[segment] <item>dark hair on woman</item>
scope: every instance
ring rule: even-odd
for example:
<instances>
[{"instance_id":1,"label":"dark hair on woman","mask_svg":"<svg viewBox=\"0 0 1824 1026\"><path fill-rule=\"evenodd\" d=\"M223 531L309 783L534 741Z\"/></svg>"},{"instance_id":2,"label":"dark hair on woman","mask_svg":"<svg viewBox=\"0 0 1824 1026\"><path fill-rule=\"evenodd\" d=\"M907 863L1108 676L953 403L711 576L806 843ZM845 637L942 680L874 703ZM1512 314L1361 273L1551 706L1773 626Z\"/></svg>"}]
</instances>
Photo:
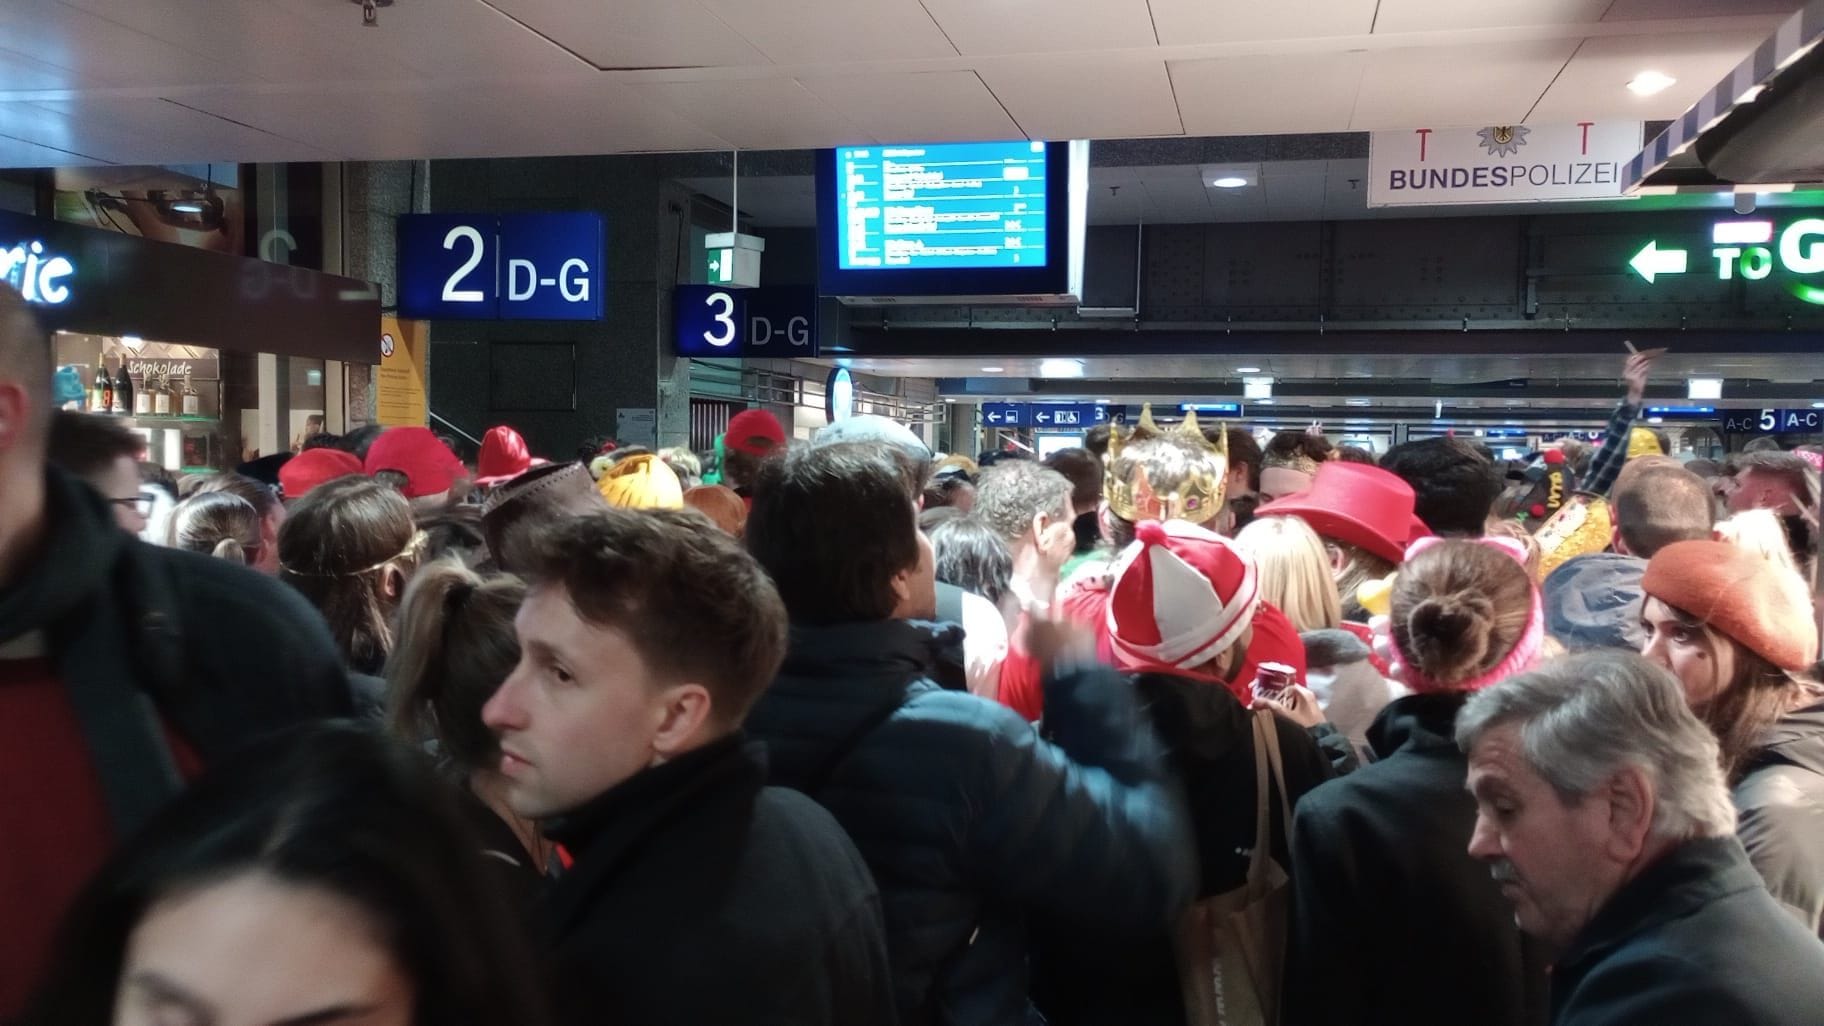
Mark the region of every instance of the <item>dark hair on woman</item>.
<instances>
[{"instance_id":1,"label":"dark hair on woman","mask_svg":"<svg viewBox=\"0 0 1824 1026\"><path fill-rule=\"evenodd\" d=\"M334 448L351 453L364 462L374 442L386 429L383 425L368 424L353 429L340 437L334 444Z\"/></svg>"},{"instance_id":2,"label":"dark hair on woman","mask_svg":"<svg viewBox=\"0 0 1824 1026\"><path fill-rule=\"evenodd\" d=\"M185 499L173 509L169 527L169 544L173 547L246 564L254 561L261 545L260 517L254 506L239 496L230 492L200 492Z\"/></svg>"},{"instance_id":3,"label":"dark hair on woman","mask_svg":"<svg viewBox=\"0 0 1824 1026\"><path fill-rule=\"evenodd\" d=\"M447 506L430 514L419 514L417 521L418 527L425 535L421 559L426 563L448 557L458 558L467 566L474 567L486 561L489 554L483 529L481 507L470 503Z\"/></svg>"},{"instance_id":4,"label":"dark hair on woman","mask_svg":"<svg viewBox=\"0 0 1824 1026\"><path fill-rule=\"evenodd\" d=\"M746 531L747 547L771 576L794 624L823 625L890 619L899 601L893 585L894 576L917 565L920 555L912 493L901 465L883 446L845 443L807 448L792 448L762 463Z\"/></svg>"},{"instance_id":5,"label":"dark hair on woman","mask_svg":"<svg viewBox=\"0 0 1824 1026\"><path fill-rule=\"evenodd\" d=\"M442 752L465 772L496 769L499 757L498 741L481 720L481 709L511 673L521 656L514 621L527 589L519 579L509 576L483 578L452 558L430 563L417 573L401 602L396 645L384 668L390 700L389 725L395 734L413 742L437 741Z\"/></svg>"},{"instance_id":6,"label":"dark hair on woman","mask_svg":"<svg viewBox=\"0 0 1824 1026\"><path fill-rule=\"evenodd\" d=\"M1524 636L1531 617L1533 584L1524 567L1502 550L1470 540L1448 540L1425 549L1402 565L1392 591L1390 629L1393 640L1422 674L1441 685L1452 685L1489 672L1512 652Z\"/></svg>"},{"instance_id":7,"label":"dark hair on woman","mask_svg":"<svg viewBox=\"0 0 1824 1026\"><path fill-rule=\"evenodd\" d=\"M293 506L278 536L280 577L302 592L324 615L350 669L371 675L380 671L394 641L389 619L395 601L386 598L387 576L394 572L409 578L419 559L419 540L409 504L401 494L366 477L344 477L314 488Z\"/></svg>"},{"instance_id":8,"label":"dark hair on woman","mask_svg":"<svg viewBox=\"0 0 1824 1026\"><path fill-rule=\"evenodd\" d=\"M284 884L321 889L360 906L413 987L414 1022L423 1026L487 1026L544 1023L543 1001L524 936L448 788L415 752L371 730L348 724L325 723L291 729L224 761L160 813L94 877L66 916L46 974L22 1022L34 1026L89 1026L111 1022L130 937L149 911L166 898L253 872Z\"/></svg>"},{"instance_id":9,"label":"dark hair on woman","mask_svg":"<svg viewBox=\"0 0 1824 1026\"><path fill-rule=\"evenodd\" d=\"M283 506L278 495L271 487L239 473L223 472L204 478L190 494L194 495L219 492L238 496L252 505L260 517L264 519Z\"/></svg>"},{"instance_id":10,"label":"dark hair on woman","mask_svg":"<svg viewBox=\"0 0 1824 1026\"><path fill-rule=\"evenodd\" d=\"M995 530L976 516L962 516L940 523L927 532L935 553L936 579L979 595L998 605L1007 592L1012 571L1012 556L1005 543Z\"/></svg>"}]
</instances>

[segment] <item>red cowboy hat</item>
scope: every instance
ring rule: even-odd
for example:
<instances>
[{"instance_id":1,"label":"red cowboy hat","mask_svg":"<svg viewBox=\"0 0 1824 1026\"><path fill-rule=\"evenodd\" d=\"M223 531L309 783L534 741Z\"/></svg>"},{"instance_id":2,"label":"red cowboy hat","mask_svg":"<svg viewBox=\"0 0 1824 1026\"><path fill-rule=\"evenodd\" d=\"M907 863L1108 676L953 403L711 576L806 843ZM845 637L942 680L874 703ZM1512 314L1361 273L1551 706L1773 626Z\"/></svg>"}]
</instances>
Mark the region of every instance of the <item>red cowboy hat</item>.
<instances>
[{"instance_id":1,"label":"red cowboy hat","mask_svg":"<svg viewBox=\"0 0 1824 1026\"><path fill-rule=\"evenodd\" d=\"M527 444L521 435L511 427L502 425L491 428L484 434L478 458L476 484L482 486L491 486L511 479L533 467L545 465L547 461L531 457Z\"/></svg>"},{"instance_id":2,"label":"red cowboy hat","mask_svg":"<svg viewBox=\"0 0 1824 1026\"><path fill-rule=\"evenodd\" d=\"M1396 474L1374 466L1343 461L1330 461L1320 464L1309 489L1260 506L1255 516L1295 515L1305 520L1318 535L1356 546L1396 564L1403 563L1408 543L1431 534L1414 513L1415 497L1411 486Z\"/></svg>"}]
</instances>

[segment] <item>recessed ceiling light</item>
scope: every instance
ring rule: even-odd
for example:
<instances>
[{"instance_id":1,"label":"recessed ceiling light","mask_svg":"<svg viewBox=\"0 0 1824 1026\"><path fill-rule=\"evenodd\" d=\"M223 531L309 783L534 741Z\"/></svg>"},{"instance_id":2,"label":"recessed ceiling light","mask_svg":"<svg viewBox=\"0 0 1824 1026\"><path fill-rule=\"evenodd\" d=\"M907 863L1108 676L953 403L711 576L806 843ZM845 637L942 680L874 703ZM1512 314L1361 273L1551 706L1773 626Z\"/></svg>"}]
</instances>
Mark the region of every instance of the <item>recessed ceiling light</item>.
<instances>
[{"instance_id":1,"label":"recessed ceiling light","mask_svg":"<svg viewBox=\"0 0 1824 1026\"><path fill-rule=\"evenodd\" d=\"M1114 400L1107 398L1103 398L1094 400L1094 403L1103 405L1112 404ZM1816 404L1821 407L1824 407L1824 404Z\"/></svg>"},{"instance_id":2,"label":"recessed ceiling light","mask_svg":"<svg viewBox=\"0 0 1824 1026\"><path fill-rule=\"evenodd\" d=\"M986 373L999 373L1004 372L1005 368L1001 366L983 366L981 370Z\"/></svg>"},{"instance_id":3,"label":"recessed ceiling light","mask_svg":"<svg viewBox=\"0 0 1824 1026\"><path fill-rule=\"evenodd\" d=\"M1275 405L1275 400L1268 398L1266 399L1261 399L1256 401L1257 405Z\"/></svg>"},{"instance_id":4,"label":"recessed ceiling light","mask_svg":"<svg viewBox=\"0 0 1824 1026\"><path fill-rule=\"evenodd\" d=\"M1260 372L1260 368L1256 367L1236 367L1236 373L1241 374L1255 374Z\"/></svg>"},{"instance_id":5,"label":"recessed ceiling light","mask_svg":"<svg viewBox=\"0 0 1824 1026\"><path fill-rule=\"evenodd\" d=\"M1659 93L1676 83L1677 79L1656 70L1647 70L1639 73L1626 85L1629 90L1639 96L1651 96Z\"/></svg>"},{"instance_id":6,"label":"recessed ceiling light","mask_svg":"<svg viewBox=\"0 0 1824 1026\"><path fill-rule=\"evenodd\" d=\"M1812 408L1817 409L1824 409L1824 402L1813 402L1811 405Z\"/></svg>"},{"instance_id":7,"label":"recessed ceiling light","mask_svg":"<svg viewBox=\"0 0 1824 1026\"><path fill-rule=\"evenodd\" d=\"M1213 179L1210 184L1215 188L1226 189L1233 189L1245 187L1250 184L1247 178L1232 175Z\"/></svg>"},{"instance_id":8,"label":"recessed ceiling light","mask_svg":"<svg viewBox=\"0 0 1824 1026\"><path fill-rule=\"evenodd\" d=\"M1042 360L1040 367L1040 376L1047 378L1081 378L1084 374L1084 366L1082 360L1053 358Z\"/></svg>"},{"instance_id":9,"label":"recessed ceiling light","mask_svg":"<svg viewBox=\"0 0 1824 1026\"><path fill-rule=\"evenodd\" d=\"M1366 399L1349 399L1345 402L1350 406L1366 406L1370 405L1370 401Z\"/></svg>"}]
</instances>

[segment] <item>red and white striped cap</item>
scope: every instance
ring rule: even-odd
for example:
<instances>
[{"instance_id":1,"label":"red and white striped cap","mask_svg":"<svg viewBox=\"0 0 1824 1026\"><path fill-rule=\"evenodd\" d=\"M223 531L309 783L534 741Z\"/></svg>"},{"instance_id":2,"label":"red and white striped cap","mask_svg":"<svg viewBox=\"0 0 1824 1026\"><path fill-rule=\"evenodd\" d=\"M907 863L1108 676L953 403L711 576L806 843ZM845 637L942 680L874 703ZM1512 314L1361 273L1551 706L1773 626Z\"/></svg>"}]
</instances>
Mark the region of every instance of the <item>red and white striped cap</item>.
<instances>
[{"instance_id":1,"label":"red and white striped cap","mask_svg":"<svg viewBox=\"0 0 1824 1026\"><path fill-rule=\"evenodd\" d=\"M1260 602L1256 567L1251 559L1222 537L1202 527L1177 520L1141 522L1135 526L1136 541L1123 552L1116 565L1106 619L1117 664L1128 669L1155 667L1195 668L1228 650L1248 630Z\"/></svg>"}]
</instances>

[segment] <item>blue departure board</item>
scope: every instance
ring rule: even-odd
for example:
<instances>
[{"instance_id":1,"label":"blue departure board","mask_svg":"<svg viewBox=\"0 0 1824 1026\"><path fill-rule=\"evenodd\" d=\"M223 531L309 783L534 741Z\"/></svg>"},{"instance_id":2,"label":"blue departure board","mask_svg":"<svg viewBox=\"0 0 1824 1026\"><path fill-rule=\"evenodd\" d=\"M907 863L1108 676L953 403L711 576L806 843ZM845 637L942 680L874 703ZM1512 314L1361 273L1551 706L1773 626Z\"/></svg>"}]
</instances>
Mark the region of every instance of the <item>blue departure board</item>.
<instances>
[{"instance_id":1,"label":"blue departure board","mask_svg":"<svg viewBox=\"0 0 1824 1026\"><path fill-rule=\"evenodd\" d=\"M1044 267L1047 262L1047 153L1045 143L1022 140L1007 142L849 147L836 149L838 261L844 271Z\"/></svg>"}]
</instances>

